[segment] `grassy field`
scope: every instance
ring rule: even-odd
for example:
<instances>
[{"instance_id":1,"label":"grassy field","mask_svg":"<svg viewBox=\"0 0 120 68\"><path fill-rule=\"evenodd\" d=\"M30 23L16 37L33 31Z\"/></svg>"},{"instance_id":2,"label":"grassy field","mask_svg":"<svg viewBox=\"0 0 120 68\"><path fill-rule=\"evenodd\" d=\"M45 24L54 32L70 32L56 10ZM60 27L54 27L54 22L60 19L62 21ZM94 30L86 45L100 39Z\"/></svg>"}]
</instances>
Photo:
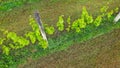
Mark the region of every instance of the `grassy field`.
<instances>
[{"instance_id":1,"label":"grassy field","mask_svg":"<svg viewBox=\"0 0 120 68\"><path fill-rule=\"evenodd\" d=\"M87 10L92 14L95 16L99 14L99 10L103 5L107 5L110 6L110 9L114 9L116 7L120 7L119 0L113 0L115 1L109 0L100 0L102 1L96 0L97 1L89 0L83 0L85 1L77 0L50 0L44 1L46 0L41 0L41 1L34 3L26 4L12 9L12 10L4 12L0 11L0 17L1 15L0 22L0 26L1 30L3 28L8 30L11 31L17 32L17 34L22 35L27 31L31 31L31 28L28 21L29 15L33 15L33 14L35 10L39 10L42 18L43 23L46 23L50 25L54 25L55 26L58 19L58 16L63 15L65 15L65 18L69 16L73 17L72 18L72 21L80 17L82 8L84 6L86 6ZM51 36L48 37L50 42L51 42L50 46L47 51L46 49L45 51L36 46L33 47L33 46L29 48L21 49L18 53L22 53L15 56L11 56L16 58L14 61L19 61L20 57L22 59L24 56L24 61L29 62L29 61L31 62L31 63L25 64L25 66L21 66L20 64L20 67L25 68L27 67L33 62L35 62L36 63L31 66L35 67L34 65L41 67L41 66L45 67L44 64L46 65L49 64L45 62L48 60L49 61L46 57L41 59L37 61L31 61L30 60L31 59L40 57L48 55L61 50L67 49L69 46L74 44L75 45L69 48L67 53L72 55L75 53L76 53L77 56L77 58L72 61L69 62L69 59L66 59L68 61L63 64L68 63L64 66L70 65L68 64L73 64L73 66L77 64L76 59L80 60L82 58L84 62L85 61L89 61L86 63L89 63L93 61L95 61L94 56L96 59L96 54L99 52L100 54L100 51L96 51L98 50L100 45L109 43L109 42L113 42L115 41L114 38L113 40L114 36L114 32L118 33L115 35L116 41L117 39L119 40L119 30L113 31L113 33L111 33L113 38L111 38L110 39L110 41L108 40L109 41L99 42L102 40L102 38L106 38L105 39L111 37L111 35L110 36L106 36L110 34L107 34L101 38L97 40L98 39L94 39L93 38L93 43L90 43L91 42L92 42L91 40L85 43L79 43L88 40L92 38L103 34L111 31L120 27L119 24L120 26L119 22L118 24L113 24L109 23L101 26L97 29L93 29L93 32L90 32L88 36L87 29L86 32L84 35L80 34L65 33L68 35L58 36L59 37L53 40L53 38L51 41ZM55 56L54 54L49 58L53 58L52 64L53 63L54 63L59 67L63 65L64 64L57 65L58 62L62 63L65 60L64 54L65 54L67 52L64 51L60 52L60 53L58 52ZM80 49L83 48L87 49L84 51L87 51L88 47L91 46L94 52L89 54L86 52L84 52L81 50ZM118 40L118 44L117 42L109 44L108 46L112 44L116 46L119 46L119 42ZM62 54L61 56L63 60L59 61L57 60L59 60L59 56L57 56L58 54ZM77 54L80 50L84 54L83 56L81 54L81 56ZM43 60L43 61L46 60L43 64L36 64ZM18 62L14 65L10 65L13 66L11 68L15 67L20 63ZM76 49L75 51L79 51L77 52L72 51L74 50L71 49L78 48L78 50ZM101 61L99 62L100 58L97 63L99 64L103 62ZM90 65L96 63L94 62L90 64L87 65L93 67ZM83 68L85 67L83 62L83 64L83 65L81 64L81 68L83 66ZM98 46L94 47L91 45L98 45ZM58 59L52 57L55 57L53 56L58 57ZM81 36L81 38L80 39L77 37ZM98 43L94 43L95 41L100 43ZM70 57L71 60L74 57ZM93 56L90 60L88 59ZM104 53L104 50L102 49L103 50L102 52ZM106 50L105 52L109 50L107 49ZM23 53L21 52L20 51L23 51ZM3 36L1 35L0 35L1 37ZM34 49L35 47L36 49L36 50ZM63 53L61 52L65 52L65 53ZM84 55L88 55L86 56L84 56ZM55 61L56 59L57 61L57 62ZM23 63L23 61L20 62ZM73 36L68 36L71 35ZM84 44L86 45L81 45ZM22 55L21 57L19 56ZM11 58L6 58L9 59ZM103 64L104 65L105 61ZM105 47L107 48L107 46ZM17 51L15 52L17 53ZM79 58L80 56L81 58ZM113 58L112 56L111 58ZM26 61L27 59L28 61ZM98 64L97 66L99 66ZM112 68L114 68L113 66ZM60 46L61 45L63 46ZM88 51L89 52L89 49ZM32 54L33 53L35 54ZM111 53L110 54L111 56Z\"/></svg>"}]
</instances>

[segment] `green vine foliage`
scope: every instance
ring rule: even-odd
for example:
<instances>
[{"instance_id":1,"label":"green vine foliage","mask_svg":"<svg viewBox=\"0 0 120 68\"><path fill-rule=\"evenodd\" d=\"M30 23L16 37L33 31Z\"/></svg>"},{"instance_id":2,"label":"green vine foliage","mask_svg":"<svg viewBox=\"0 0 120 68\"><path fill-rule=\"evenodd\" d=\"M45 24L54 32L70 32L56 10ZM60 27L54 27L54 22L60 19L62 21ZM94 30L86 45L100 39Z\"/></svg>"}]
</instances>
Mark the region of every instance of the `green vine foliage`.
<instances>
[{"instance_id":1,"label":"green vine foliage","mask_svg":"<svg viewBox=\"0 0 120 68\"><path fill-rule=\"evenodd\" d=\"M107 11L109 7L107 6L103 6L100 10L100 12L103 14L101 15L102 17L106 16Z\"/></svg>"},{"instance_id":2,"label":"green vine foliage","mask_svg":"<svg viewBox=\"0 0 120 68\"><path fill-rule=\"evenodd\" d=\"M32 31L30 31L24 35L26 36L26 37L30 39L30 41L34 44L37 40L36 36L36 32L40 34L39 32L39 28L34 19L34 17L33 19L31 15L29 18L29 24L32 28Z\"/></svg>"},{"instance_id":3,"label":"green vine foliage","mask_svg":"<svg viewBox=\"0 0 120 68\"><path fill-rule=\"evenodd\" d=\"M118 7L113 10L115 11L113 12L118 13L119 9Z\"/></svg>"},{"instance_id":4,"label":"green vine foliage","mask_svg":"<svg viewBox=\"0 0 120 68\"><path fill-rule=\"evenodd\" d=\"M19 38L16 34L15 32L8 32L7 35L7 39L11 39L15 44L17 42Z\"/></svg>"},{"instance_id":5,"label":"green vine foliage","mask_svg":"<svg viewBox=\"0 0 120 68\"><path fill-rule=\"evenodd\" d=\"M93 22L94 21L92 16L88 16L90 15L86 16L86 23L89 24Z\"/></svg>"},{"instance_id":6,"label":"green vine foliage","mask_svg":"<svg viewBox=\"0 0 120 68\"><path fill-rule=\"evenodd\" d=\"M15 32L8 32L7 34L7 38L8 40L12 40L14 45L13 46L10 44L12 47L13 48L17 49L22 48L28 45L29 45L29 40L28 40L25 38L21 36L17 36ZM13 47L14 46L16 47Z\"/></svg>"},{"instance_id":7,"label":"green vine foliage","mask_svg":"<svg viewBox=\"0 0 120 68\"><path fill-rule=\"evenodd\" d=\"M81 18L80 18L76 20L72 23L72 27L71 27L73 30L74 28L77 33L82 31L81 30L81 29L86 27L86 25L92 23L93 21L93 17L89 15L85 7L83 7L82 11Z\"/></svg>"},{"instance_id":8,"label":"green vine foliage","mask_svg":"<svg viewBox=\"0 0 120 68\"><path fill-rule=\"evenodd\" d=\"M44 24L45 30L46 33L50 35L53 35L55 31L54 27L53 26L49 26L46 24Z\"/></svg>"},{"instance_id":9,"label":"green vine foliage","mask_svg":"<svg viewBox=\"0 0 120 68\"><path fill-rule=\"evenodd\" d=\"M25 47L25 46L29 45L29 41L25 38L21 36L20 38L19 36L18 42L21 46L21 48Z\"/></svg>"},{"instance_id":10,"label":"green vine foliage","mask_svg":"<svg viewBox=\"0 0 120 68\"><path fill-rule=\"evenodd\" d=\"M10 48L5 45L4 46L4 41L7 39L3 38L0 38L0 46L2 49L3 54L9 55L10 49Z\"/></svg>"},{"instance_id":11,"label":"green vine foliage","mask_svg":"<svg viewBox=\"0 0 120 68\"><path fill-rule=\"evenodd\" d=\"M3 54L9 55L10 49L10 48L4 45L2 46Z\"/></svg>"},{"instance_id":12,"label":"green vine foliage","mask_svg":"<svg viewBox=\"0 0 120 68\"><path fill-rule=\"evenodd\" d=\"M84 19L78 19L78 23L80 28L85 28L86 27L86 23L85 23Z\"/></svg>"},{"instance_id":13,"label":"green vine foliage","mask_svg":"<svg viewBox=\"0 0 120 68\"><path fill-rule=\"evenodd\" d=\"M88 12L86 9L86 7L83 7L82 10L81 18L88 24L92 23L93 22L93 18L91 14L90 16Z\"/></svg>"},{"instance_id":14,"label":"green vine foliage","mask_svg":"<svg viewBox=\"0 0 120 68\"><path fill-rule=\"evenodd\" d=\"M69 33L71 26L71 20L70 15L67 19L67 23L68 27L66 29Z\"/></svg>"},{"instance_id":15,"label":"green vine foliage","mask_svg":"<svg viewBox=\"0 0 120 68\"><path fill-rule=\"evenodd\" d=\"M33 45L36 41L36 37L34 33L32 32L28 32L25 36L30 39L30 40L32 43Z\"/></svg>"},{"instance_id":16,"label":"green vine foliage","mask_svg":"<svg viewBox=\"0 0 120 68\"><path fill-rule=\"evenodd\" d=\"M48 46L48 42L45 40L41 39L40 41L42 42L37 43L44 49L46 49Z\"/></svg>"},{"instance_id":17,"label":"green vine foliage","mask_svg":"<svg viewBox=\"0 0 120 68\"><path fill-rule=\"evenodd\" d=\"M72 25L72 29L75 29L77 31L75 32L80 32L82 28L85 28L86 27L86 23L85 23L84 19L77 19L79 20L75 20Z\"/></svg>"},{"instance_id":18,"label":"green vine foliage","mask_svg":"<svg viewBox=\"0 0 120 68\"><path fill-rule=\"evenodd\" d=\"M83 7L82 9L82 13L81 18L85 18L89 15L86 9L86 7Z\"/></svg>"},{"instance_id":19,"label":"green vine foliage","mask_svg":"<svg viewBox=\"0 0 120 68\"><path fill-rule=\"evenodd\" d=\"M6 38L0 38L0 45L2 45L5 39Z\"/></svg>"},{"instance_id":20,"label":"green vine foliage","mask_svg":"<svg viewBox=\"0 0 120 68\"><path fill-rule=\"evenodd\" d=\"M45 49L46 48L48 47L48 42L42 38L39 28L39 27L35 21L33 17L32 19L32 16L30 16L29 21L31 23L29 23L32 28L33 31L27 33L26 36L26 37L30 39L33 44L38 41L38 43L41 47ZM48 33L52 34L54 32L54 28L52 27L48 27L51 29L48 31L52 31Z\"/></svg>"},{"instance_id":21,"label":"green vine foliage","mask_svg":"<svg viewBox=\"0 0 120 68\"><path fill-rule=\"evenodd\" d=\"M95 20L94 23L96 27L97 25L97 27L101 24L102 20L102 16L98 16Z\"/></svg>"},{"instance_id":22,"label":"green vine foliage","mask_svg":"<svg viewBox=\"0 0 120 68\"><path fill-rule=\"evenodd\" d=\"M108 20L111 20L111 18L113 14L114 11L112 9L111 11L107 13L107 16Z\"/></svg>"},{"instance_id":23,"label":"green vine foliage","mask_svg":"<svg viewBox=\"0 0 120 68\"><path fill-rule=\"evenodd\" d=\"M100 10L100 12L104 13L107 12L107 11L109 7L107 6L103 6Z\"/></svg>"},{"instance_id":24,"label":"green vine foliage","mask_svg":"<svg viewBox=\"0 0 120 68\"><path fill-rule=\"evenodd\" d=\"M80 21L76 20L72 23L72 28L73 30L74 28L77 33L81 31L79 22Z\"/></svg>"},{"instance_id":25,"label":"green vine foliage","mask_svg":"<svg viewBox=\"0 0 120 68\"><path fill-rule=\"evenodd\" d=\"M9 47L5 45L6 38L0 38L0 52L2 52L4 54L9 55L10 49ZM1 29L0 31L4 32L2 31L5 31Z\"/></svg>"},{"instance_id":26,"label":"green vine foliage","mask_svg":"<svg viewBox=\"0 0 120 68\"><path fill-rule=\"evenodd\" d=\"M33 31L39 31L39 27L34 18L33 19L31 15L30 14L29 20L29 24L32 28Z\"/></svg>"},{"instance_id":27,"label":"green vine foliage","mask_svg":"<svg viewBox=\"0 0 120 68\"><path fill-rule=\"evenodd\" d=\"M64 29L64 23L63 16L65 15L61 15L60 17L59 15L59 21L58 19L57 26L59 31L63 31Z\"/></svg>"}]
</instances>

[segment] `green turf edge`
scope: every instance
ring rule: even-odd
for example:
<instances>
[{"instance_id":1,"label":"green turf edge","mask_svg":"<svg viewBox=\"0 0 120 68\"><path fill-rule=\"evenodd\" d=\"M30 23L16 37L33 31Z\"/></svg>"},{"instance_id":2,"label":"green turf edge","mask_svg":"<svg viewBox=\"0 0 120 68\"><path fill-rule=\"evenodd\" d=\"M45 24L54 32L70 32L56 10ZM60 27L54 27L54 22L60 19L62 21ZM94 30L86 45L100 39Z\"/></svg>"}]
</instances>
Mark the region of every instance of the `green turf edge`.
<instances>
[{"instance_id":1,"label":"green turf edge","mask_svg":"<svg viewBox=\"0 0 120 68\"><path fill-rule=\"evenodd\" d=\"M20 1L16 0L13 0L15 1L10 1L4 2L4 1L0 3L0 11L5 11L3 12L8 11L9 11L16 7L19 7L23 5L32 3L37 2L42 0L27 0L29 1L23 0L18 0Z\"/></svg>"}]
</instances>

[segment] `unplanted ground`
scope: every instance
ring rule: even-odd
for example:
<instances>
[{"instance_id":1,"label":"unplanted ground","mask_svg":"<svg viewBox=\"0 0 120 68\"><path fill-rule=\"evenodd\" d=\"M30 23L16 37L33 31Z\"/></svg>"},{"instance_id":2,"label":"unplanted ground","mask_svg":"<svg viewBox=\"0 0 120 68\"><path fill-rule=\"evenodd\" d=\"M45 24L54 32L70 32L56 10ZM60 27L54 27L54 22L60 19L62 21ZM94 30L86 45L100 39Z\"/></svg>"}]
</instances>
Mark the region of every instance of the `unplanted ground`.
<instances>
[{"instance_id":1,"label":"unplanted ground","mask_svg":"<svg viewBox=\"0 0 120 68\"><path fill-rule=\"evenodd\" d=\"M111 32L106 34L90 40L82 43L77 43L73 45L67 49L59 52L57 52L53 54L51 54L45 57L43 57L37 60L32 60L30 57L27 62L27 63L19 65L19 68L120 68L120 29L116 29Z\"/></svg>"}]
</instances>

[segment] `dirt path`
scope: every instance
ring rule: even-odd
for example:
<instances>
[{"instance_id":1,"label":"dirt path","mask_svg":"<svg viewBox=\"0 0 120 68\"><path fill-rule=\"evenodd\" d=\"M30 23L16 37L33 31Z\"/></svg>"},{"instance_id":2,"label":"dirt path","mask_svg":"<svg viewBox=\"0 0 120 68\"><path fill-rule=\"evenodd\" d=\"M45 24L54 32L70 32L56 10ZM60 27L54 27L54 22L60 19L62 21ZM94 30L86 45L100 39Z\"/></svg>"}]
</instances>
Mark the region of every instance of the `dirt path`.
<instances>
[{"instance_id":1,"label":"dirt path","mask_svg":"<svg viewBox=\"0 0 120 68\"><path fill-rule=\"evenodd\" d=\"M117 29L110 33L108 33L104 35L100 36L96 38L85 42L80 44L76 44L72 46L66 50L59 52L57 52L51 55L49 55L46 57L40 58L42 59L34 60L30 60L26 63L28 64L23 64L18 67L21 68L120 68L120 29Z\"/></svg>"}]
</instances>

